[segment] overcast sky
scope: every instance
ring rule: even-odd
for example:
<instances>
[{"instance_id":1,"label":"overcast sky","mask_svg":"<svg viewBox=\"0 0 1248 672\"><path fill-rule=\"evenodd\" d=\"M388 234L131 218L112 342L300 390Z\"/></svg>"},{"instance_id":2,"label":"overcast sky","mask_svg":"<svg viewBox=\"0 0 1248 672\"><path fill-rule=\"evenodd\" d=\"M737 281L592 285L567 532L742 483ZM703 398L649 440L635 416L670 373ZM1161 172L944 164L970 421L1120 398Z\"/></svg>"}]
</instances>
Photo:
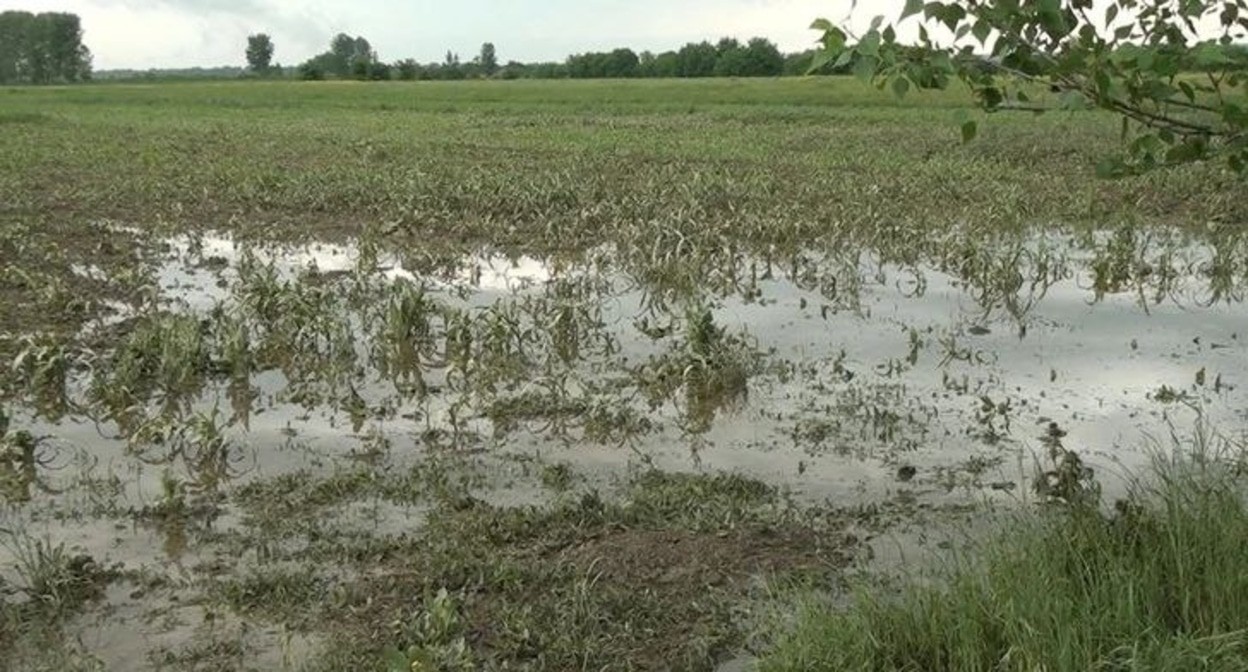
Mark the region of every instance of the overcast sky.
<instances>
[{"instance_id":1,"label":"overcast sky","mask_svg":"<svg viewBox=\"0 0 1248 672\"><path fill-rule=\"evenodd\" d=\"M562 60L571 53L625 46L656 51L679 47L683 43L729 35L744 38L760 35L770 38L787 51L808 48L816 36L808 27L817 16L840 20L849 13L849 0L235 0L0 0L0 10L67 11L82 16L86 43L92 51L96 69L241 65L247 34L268 31L276 43L275 61L292 66L326 49L332 36L339 32L367 37L384 60L413 57L422 62L440 61L449 48L467 60L477 53L482 42L495 42L501 60ZM856 15L863 21L884 10L895 17L900 0L863 0Z\"/></svg>"}]
</instances>

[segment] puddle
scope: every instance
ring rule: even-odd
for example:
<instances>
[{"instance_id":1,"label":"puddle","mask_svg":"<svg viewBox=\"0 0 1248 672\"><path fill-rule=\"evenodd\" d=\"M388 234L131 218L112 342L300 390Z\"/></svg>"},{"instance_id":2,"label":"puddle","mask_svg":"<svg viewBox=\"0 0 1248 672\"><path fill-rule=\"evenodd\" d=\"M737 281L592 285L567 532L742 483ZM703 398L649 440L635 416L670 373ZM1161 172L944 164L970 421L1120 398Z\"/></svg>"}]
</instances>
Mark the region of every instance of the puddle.
<instances>
[{"instance_id":1,"label":"puddle","mask_svg":"<svg viewBox=\"0 0 1248 672\"><path fill-rule=\"evenodd\" d=\"M416 453L431 430L481 437L482 447L557 454L561 459L614 468L640 455L672 464L688 463L692 448L704 467L738 469L834 496L850 484L882 480L898 461L915 465L920 473L1002 449L1033 449L1045 425L1054 421L1070 434L1067 442L1112 469L1139 467L1150 443L1202 417L1220 429L1241 425L1247 325L1237 302L1205 304L1212 290L1196 271L1216 258L1213 249L1177 242L1159 253L1178 273L1154 272L1152 277L1172 277L1154 298L1146 286L1104 292L1103 260L1071 239L1051 236L1026 242L1018 265L1002 290L937 268L883 263L867 252L852 259L806 253L786 265L745 258L727 274L736 277L734 290L701 299L717 328L760 356L748 381L748 401L726 410L708 406L713 422L689 423L691 401L641 394L637 371L665 354L684 353L690 300L667 304L628 268L611 268L609 251L599 251L589 265L555 270L533 257L469 256L434 273L405 268L402 256L349 246L255 247L212 235L169 239L167 260L155 270L165 308L208 320L248 300L248 283L267 282L274 293L326 282L329 290L308 296L342 322L310 340L316 348L339 327L345 350L327 355L356 361L338 377L361 408L345 409L340 388L319 403L291 403L289 371L267 371L250 377L253 400L245 424L228 430L249 470L271 475L338 458L366 436L384 436L396 454ZM376 370L384 303L398 286L413 288L439 354L454 328L476 342L472 356L523 368L455 388L454 363L417 362L425 391L418 401L396 390L394 376ZM626 436L628 449L587 445L583 432L560 430L541 407L500 419L498 405L526 397L542 402L591 400L628 409L652 427ZM95 423L46 426L18 415L35 428L113 465L125 460L124 442L101 440ZM208 382L207 400L195 408L225 417L231 404L221 386ZM561 346L556 337L570 323L572 344ZM1113 243L1105 233L1091 247Z\"/></svg>"}]
</instances>

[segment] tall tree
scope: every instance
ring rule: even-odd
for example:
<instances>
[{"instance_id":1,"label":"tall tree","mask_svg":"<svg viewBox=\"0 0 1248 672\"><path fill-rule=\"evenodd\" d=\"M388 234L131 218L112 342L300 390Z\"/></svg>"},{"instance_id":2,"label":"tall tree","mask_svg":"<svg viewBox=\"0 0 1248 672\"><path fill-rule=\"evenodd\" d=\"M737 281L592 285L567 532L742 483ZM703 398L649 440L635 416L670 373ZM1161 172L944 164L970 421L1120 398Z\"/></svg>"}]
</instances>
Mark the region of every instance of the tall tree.
<instances>
[{"instance_id":1,"label":"tall tree","mask_svg":"<svg viewBox=\"0 0 1248 672\"><path fill-rule=\"evenodd\" d=\"M82 41L83 34L79 17L70 13L48 13L34 14L27 12L8 11L0 13L0 83L32 83L73 82L89 79L91 72L91 54Z\"/></svg>"},{"instance_id":2,"label":"tall tree","mask_svg":"<svg viewBox=\"0 0 1248 672\"><path fill-rule=\"evenodd\" d=\"M396 79L409 81L418 79L420 77L422 70L421 66L413 59L408 58L395 63Z\"/></svg>"},{"instance_id":3,"label":"tall tree","mask_svg":"<svg viewBox=\"0 0 1248 672\"><path fill-rule=\"evenodd\" d=\"M377 54L372 48L368 40L362 37L353 37L344 33L338 33L331 41L329 50L310 59L301 66L300 71L309 79L319 78L325 74L331 74L340 78L354 76L361 79L366 79L378 76L382 72L389 73L389 68L376 67L379 62Z\"/></svg>"},{"instance_id":4,"label":"tall tree","mask_svg":"<svg viewBox=\"0 0 1248 672\"><path fill-rule=\"evenodd\" d=\"M332 57L327 59L328 71L340 77L344 77L350 74L352 63L356 50L356 40L345 33L339 33L332 39L329 53Z\"/></svg>"},{"instance_id":5,"label":"tall tree","mask_svg":"<svg viewBox=\"0 0 1248 672\"><path fill-rule=\"evenodd\" d=\"M0 14L0 83L29 82L29 43L35 36L32 29L35 15L29 12L17 11L7 11Z\"/></svg>"},{"instance_id":6,"label":"tall tree","mask_svg":"<svg viewBox=\"0 0 1248 672\"><path fill-rule=\"evenodd\" d=\"M747 75L747 54L745 49L736 38L722 38L716 46L716 59L713 74L720 77L730 76L732 77Z\"/></svg>"},{"instance_id":7,"label":"tall tree","mask_svg":"<svg viewBox=\"0 0 1248 672\"><path fill-rule=\"evenodd\" d=\"M487 42L482 45L479 57L479 62L483 72L488 78L493 76L499 71L499 64L494 43Z\"/></svg>"},{"instance_id":8,"label":"tall tree","mask_svg":"<svg viewBox=\"0 0 1248 672\"><path fill-rule=\"evenodd\" d=\"M269 35L264 33L248 36L248 44L246 50L246 59L250 70L259 74L265 74L270 70L275 47Z\"/></svg>"},{"instance_id":9,"label":"tall tree","mask_svg":"<svg viewBox=\"0 0 1248 672\"><path fill-rule=\"evenodd\" d=\"M699 43L688 43L677 54L679 62L679 76L684 77L708 77L713 76L718 59L718 52L715 46L706 41Z\"/></svg>"},{"instance_id":10,"label":"tall tree","mask_svg":"<svg viewBox=\"0 0 1248 672\"><path fill-rule=\"evenodd\" d=\"M361 36L354 38L353 45L353 51L350 57L350 62L353 69L357 69L357 64L363 62L366 69L371 67L372 64L378 60L377 55L368 40Z\"/></svg>"},{"instance_id":11,"label":"tall tree","mask_svg":"<svg viewBox=\"0 0 1248 672\"><path fill-rule=\"evenodd\" d=\"M671 51L666 51L655 56L652 68L652 76L662 78L673 78L680 76L680 60L677 52Z\"/></svg>"},{"instance_id":12,"label":"tall tree","mask_svg":"<svg viewBox=\"0 0 1248 672\"><path fill-rule=\"evenodd\" d=\"M1094 8L1092 0L972 0L944 1L907 0L897 24L919 16L917 44L900 43L898 28L879 16L854 44L846 31L822 18L811 27L822 32L822 50L813 64L853 65L855 73L903 96L914 84L942 87L955 77L966 83L984 110L1023 109L1035 112L1100 108L1121 117L1125 154L1106 158L1097 168L1103 176L1114 176L1162 166L1224 156L1233 170L1248 174L1248 109L1242 98L1248 91L1248 51L1236 46L1248 39L1248 0L1104 0ZM975 138L977 122L968 119L961 130L965 141ZM930 29L939 27L954 38L941 41Z\"/></svg>"},{"instance_id":13,"label":"tall tree","mask_svg":"<svg viewBox=\"0 0 1248 672\"><path fill-rule=\"evenodd\" d=\"M766 38L752 38L745 48L745 76L761 77L778 76L783 74L785 63L785 58L776 45Z\"/></svg>"}]
</instances>

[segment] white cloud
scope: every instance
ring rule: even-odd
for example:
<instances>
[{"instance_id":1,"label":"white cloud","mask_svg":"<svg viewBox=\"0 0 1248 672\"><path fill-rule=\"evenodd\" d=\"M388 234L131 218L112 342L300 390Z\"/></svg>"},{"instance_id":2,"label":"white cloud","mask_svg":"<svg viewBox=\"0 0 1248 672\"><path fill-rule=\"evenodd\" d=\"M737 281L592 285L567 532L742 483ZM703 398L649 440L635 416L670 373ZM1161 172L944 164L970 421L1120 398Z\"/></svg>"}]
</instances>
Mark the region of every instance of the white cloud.
<instances>
[{"instance_id":1,"label":"white cloud","mask_svg":"<svg viewBox=\"0 0 1248 672\"><path fill-rule=\"evenodd\" d=\"M276 60L293 64L325 49L333 33L344 32L366 36L386 59L413 56L423 61L438 59L449 48L469 57L485 41L495 41L504 60L559 60L573 52L626 46L654 50L676 48L688 40L713 39L726 35L740 37L767 36L786 49L806 48L815 35L806 28L814 17L845 12L850 0L603 0L463 0L453 3L430 0L355 0L349 3L327 0L0 0L0 10L71 11L82 16L88 46L94 51L96 68L205 66L241 63L247 34L269 31L277 46Z\"/></svg>"},{"instance_id":2,"label":"white cloud","mask_svg":"<svg viewBox=\"0 0 1248 672\"><path fill-rule=\"evenodd\" d=\"M274 37L277 61L292 65L324 50L336 32L366 36L385 60L414 57L421 61L438 61L449 48L469 59L486 40L496 43L502 60L561 60L570 53L627 46L639 50L672 50L689 41L766 36L788 51L810 48L817 35L807 27L820 16L842 24L850 17L851 0L453 0L159 0L0 0L0 10L67 11L79 13L98 68L242 65L247 34L266 31ZM897 16L905 0L858 0L850 24L858 32L865 30L873 15ZM904 40L912 37L918 23L912 20L899 33Z\"/></svg>"}]
</instances>

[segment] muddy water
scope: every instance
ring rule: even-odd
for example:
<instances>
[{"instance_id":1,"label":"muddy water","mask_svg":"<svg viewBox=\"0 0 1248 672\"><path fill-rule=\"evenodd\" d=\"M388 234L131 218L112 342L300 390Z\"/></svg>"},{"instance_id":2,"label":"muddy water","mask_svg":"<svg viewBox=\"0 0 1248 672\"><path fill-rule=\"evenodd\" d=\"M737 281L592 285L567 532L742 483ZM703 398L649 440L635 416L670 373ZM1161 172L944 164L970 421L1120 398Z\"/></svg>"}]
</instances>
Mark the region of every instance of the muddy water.
<instances>
[{"instance_id":1,"label":"muddy water","mask_svg":"<svg viewBox=\"0 0 1248 672\"><path fill-rule=\"evenodd\" d=\"M210 384L193 410L216 417L229 445L231 468L223 488L299 470L328 473L382 450L386 468L401 470L440 450L471 454L485 472L478 494L503 504L541 501L544 493L523 463L566 463L591 484L606 483L639 463L675 470L732 470L791 488L799 498L852 504L904 492L929 501L1023 497L1036 459L1044 458L1038 437L1054 422L1110 487L1200 420L1229 438L1240 438L1247 424L1248 314L1235 297L1243 278L1219 276L1220 250L1173 234L1124 248L1111 233L1076 238L1047 235L924 264L890 262L877 252L809 251L778 260L736 256L696 298L656 286L654 269L631 267L605 248L572 263L484 254L432 265L378 249L349 246L255 247L217 236L171 239L153 272L162 310L209 316L238 309L246 268L267 268L280 283L321 283L342 301L335 303L360 365L349 390L365 411L352 413L340 403L300 404L285 398L290 378L275 370L252 375L256 396L246 423L226 424L231 406L224 385ZM43 470L30 502L5 507L0 527L69 544L99 559L176 573L214 559L214 549L187 548L173 535L128 521L130 513L160 501L167 471L194 480L186 465L140 461L112 423L70 418L52 424L19 407L13 424L47 437ZM445 361L424 367L428 396L403 395L375 366L375 309L395 286L419 286L450 314L484 320L473 333L477 343L510 328L526 344L521 371L488 384L460 383ZM667 356L685 376L706 353L691 344L691 314L707 310L729 353L749 360L744 392L725 399L694 399L679 389L655 396L641 381ZM421 507L374 503L366 519L379 529L397 531L420 523ZM588 435L585 408L604 408L645 424L598 441ZM574 403L570 417L531 409L511 417L490 410L526 397ZM551 334L576 323L574 356L553 357ZM155 309L120 305L97 329L143 317ZM235 520L227 498L214 524L227 529ZM90 380L84 373L70 382L79 396ZM12 567L9 548L0 548L0 566Z\"/></svg>"},{"instance_id":2,"label":"muddy water","mask_svg":"<svg viewBox=\"0 0 1248 672\"><path fill-rule=\"evenodd\" d=\"M457 421L480 437L479 448L541 454L593 471L612 471L640 458L671 468L733 469L790 485L812 497L844 496L851 490L890 488L898 464L917 466L919 484L968 461L1008 463L993 478L1019 479L1018 456L1040 451L1036 438L1050 421L1069 433L1066 440L1108 473L1140 467L1156 441L1187 430L1198 416L1232 436L1245 423L1242 383L1248 370L1248 320L1240 303L1225 300L1208 305L1210 283L1195 271L1213 252L1181 241L1166 248L1166 260L1186 274L1167 284L1160 298L1145 284L1097 295L1094 251L1081 251L1075 240L1052 236L1027 242L1027 249L1057 250L1040 271L1021 265L1010 289L999 293L935 267L881 263L872 254L857 254L847 276L846 262L808 252L799 264L742 259L735 288L701 298L724 333L738 335L763 357L748 385L748 401L717 410L709 426L690 431L677 398L656 405L631 394L611 398L655 422L653 430L618 445L598 445L542 429L546 422L520 420L503 433L476 408ZM684 300L655 308L655 293L624 269L611 267L609 250L580 267L553 269L534 257L467 257L433 275L406 269L399 257L381 254L369 260L370 282L422 282L439 301L470 313L553 293L560 282L592 280L595 330L615 344L610 354L593 353L567 369L573 380L620 379L632 368L680 345ZM373 376L356 390L372 406L392 406L359 428L344 413L327 408L305 408L277 400L287 381L279 372L265 372L252 379L260 393L247 428L229 429L248 478L330 463L358 449L365 433L386 438L397 456L419 454L419 434L445 425L449 400L434 395L422 401L386 403L395 387ZM223 236L168 240L168 256L154 272L167 308L207 316L214 307L231 305L243 246ZM128 465L124 442L105 439L96 423L64 421L52 427L20 412L16 421L51 436L60 456L82 454L123 477L126 498L142 502L155 496L160 469ZM288 281L312 269L329 282L358 273L361 250L324 244L302 247L246 248L246 254ZM199 410L228 407L221 390L207 395ZM496 396L516 396L541 386L529 380ZM642 326L663 328L666 333L643 333ZM119 309L115 322L135 315Z\"/></svg>"}]
</instances>

